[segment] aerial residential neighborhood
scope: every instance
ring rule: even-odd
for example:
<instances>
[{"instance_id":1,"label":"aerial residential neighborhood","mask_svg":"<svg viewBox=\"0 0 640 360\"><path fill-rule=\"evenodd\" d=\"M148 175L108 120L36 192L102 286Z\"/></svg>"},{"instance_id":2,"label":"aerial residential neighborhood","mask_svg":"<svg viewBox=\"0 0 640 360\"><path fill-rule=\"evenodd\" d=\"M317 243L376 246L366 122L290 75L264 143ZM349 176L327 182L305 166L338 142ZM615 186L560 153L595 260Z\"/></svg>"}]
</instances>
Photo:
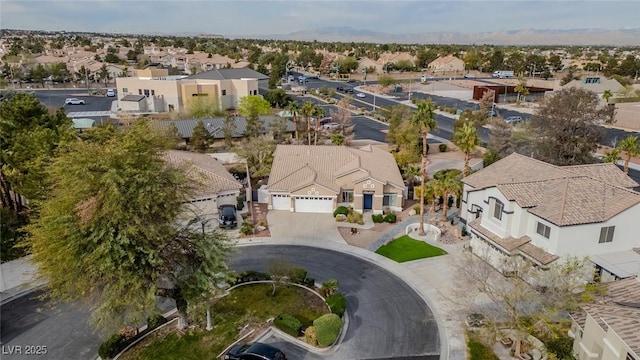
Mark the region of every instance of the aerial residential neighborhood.
<instances>
[{"instance_id":1,"label":"aerial residential neighborhood","mask_svg":"<svg viewBox=\"0 0 640 360\"><path fill-rule=\"evenodd\" d=\"M502 11L491 11L481 2L335 2L262 2L124 3L7 0L0 5L1 228L0 235L0 349L3 359L283 359L598 360L640 360L640 239L634 226L640 218L640 31L632 2L554 4L563 21L536 8L524 10L517 1L501 3Z\"/></svg>"}]
</instances>

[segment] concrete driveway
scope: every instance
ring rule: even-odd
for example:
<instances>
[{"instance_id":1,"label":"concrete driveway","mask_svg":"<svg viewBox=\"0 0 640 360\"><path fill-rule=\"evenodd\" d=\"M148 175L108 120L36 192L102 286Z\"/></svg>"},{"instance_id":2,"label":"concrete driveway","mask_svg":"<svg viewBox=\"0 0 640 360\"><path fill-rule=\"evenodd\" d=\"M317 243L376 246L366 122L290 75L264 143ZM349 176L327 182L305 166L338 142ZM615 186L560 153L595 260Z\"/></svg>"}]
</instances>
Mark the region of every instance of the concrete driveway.
<instances>
[{"instance_id":1,"label":"concrete driveway","mask_svg":"<svg viewBox=\"0 0 640 360\"><path fill-rule=\"evenodd\" d=\"M347 244L338 231L335 220L331 214L301 213L294 213L287 211L269 211L267 217L271 238L275 240L279 243L283 243L299 245L313 245L322 242L328 241L337 242L343 244Z\"/></svg>"}]
</instances>

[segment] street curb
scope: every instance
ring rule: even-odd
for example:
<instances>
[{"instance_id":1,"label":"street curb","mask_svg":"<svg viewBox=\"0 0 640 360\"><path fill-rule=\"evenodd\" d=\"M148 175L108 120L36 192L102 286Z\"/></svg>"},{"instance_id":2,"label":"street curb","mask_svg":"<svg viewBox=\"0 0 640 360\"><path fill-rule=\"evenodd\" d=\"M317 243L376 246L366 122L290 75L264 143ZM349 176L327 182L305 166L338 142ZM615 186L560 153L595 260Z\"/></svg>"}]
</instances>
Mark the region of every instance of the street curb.
<instances>
[{"instance_id":1,"label":"street curb","mask_svg":"<svg viewBox=\"0 0 640 360\"><path fill-rule=\"evenodd\" d=\"M3 297L1 301L0 302L0 306L3 306L31 293L42 289L48 284L44 283L39 285L31 287L28 287L23 290L16 293L8 296L9 297Z\"/></svg>"}]
</instances>

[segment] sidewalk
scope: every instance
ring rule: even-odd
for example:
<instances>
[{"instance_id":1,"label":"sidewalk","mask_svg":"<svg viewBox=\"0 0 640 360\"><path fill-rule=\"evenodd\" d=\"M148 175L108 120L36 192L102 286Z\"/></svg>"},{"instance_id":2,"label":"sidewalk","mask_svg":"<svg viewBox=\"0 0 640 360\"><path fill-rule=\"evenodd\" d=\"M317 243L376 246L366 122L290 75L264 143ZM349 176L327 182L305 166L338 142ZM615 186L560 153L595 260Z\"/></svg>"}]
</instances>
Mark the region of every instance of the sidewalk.
<instances>
[{"instance_id":1,"label":"sidewalk","mask_svg":"<svg viewBox=\"0 0 640 360\"><path fill-rule=\"evenodd\" d=\"M45 284L45 280L37 279L37 274L35 266L31 261L31 256L27 256L22 258L4 263L0 265L0 304L4 304L13 300Z\"/></svg>"}]
</instances>

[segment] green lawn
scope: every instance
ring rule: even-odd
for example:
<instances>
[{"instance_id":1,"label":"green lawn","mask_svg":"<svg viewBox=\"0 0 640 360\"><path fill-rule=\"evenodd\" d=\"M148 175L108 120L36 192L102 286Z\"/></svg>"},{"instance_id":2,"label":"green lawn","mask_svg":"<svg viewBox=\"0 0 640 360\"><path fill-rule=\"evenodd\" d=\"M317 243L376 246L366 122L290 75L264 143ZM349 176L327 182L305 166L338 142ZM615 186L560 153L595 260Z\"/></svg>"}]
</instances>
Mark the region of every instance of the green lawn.
<instances>
[{"instance_id":1,"label":"green lawn","mask_svg":"<svg viewBox=\"0 0 640 360\"><path fill-rule=\"evenodd\" d=\"M144 340L126 353L119 359L128 360L138 359L169 360L175 359L188 360L212 360L225 348L237 339L239 331L244 325L254 323L263 323L268 319L283 313L292 315L300 320L305 327L312 325L314 319L329 312L328 308L321 299L303 289L294 286L278 288L276 296L271 297L271 284L256 284L243 286L233 290L231 294L221 299L212 306L212 320L215 328L210 331L203 330L205 326L198 320L200 326L195 330L188 330L181 334L170 331L161 331ZM198 317L195 310L189 315L193 318Z\"/></svg>"},{"instance_id":2,"label":"green lawn","mask_svg":"<svg viewBox=\"0 0 640 360\"><path fill-rule=\"evenodd\" d=\"M447 252L437 247L430 245L423 241L413 239L407 235L405 235L381 247L375 252L398 262L403 262L447 254Z\"/></svg>"}]
</instances>

